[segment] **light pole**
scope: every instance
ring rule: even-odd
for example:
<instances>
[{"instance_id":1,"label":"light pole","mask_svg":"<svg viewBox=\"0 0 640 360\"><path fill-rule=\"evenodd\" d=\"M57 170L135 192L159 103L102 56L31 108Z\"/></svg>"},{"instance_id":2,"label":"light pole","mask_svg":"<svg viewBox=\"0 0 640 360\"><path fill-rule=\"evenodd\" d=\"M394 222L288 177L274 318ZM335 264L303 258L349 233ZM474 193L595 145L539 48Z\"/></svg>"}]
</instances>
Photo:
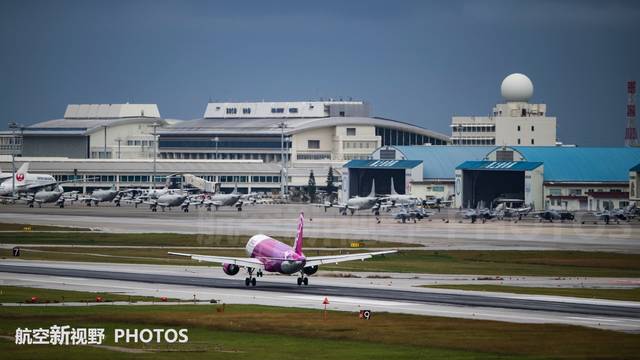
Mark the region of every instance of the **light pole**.
<instances>
[{"instance_id":1,"label":"light pole","mask_svg":"<svg viewBox=\"0 0 640 360\"><path fill-rule=\"evenodd\" d=\"M279 124L278 126L281 130L281 182L280 180L281 186L281 195L284 197L286 193L286 187L285 183L286 173L284 148L285 144L284 135L284 131L286 127L286 124L283 119Z\"/></svg>"},{"instance_id":2,"label":"light pole","mask_svg":"<svg viewBox=\"0 0 640 360\"><path fill-rule=\"evenodd\" d=\"M114 140L117 142L118 146L118 150L117 159L120 159L121 157L121 143L122 139L119 137Z\"/></svg>"},{"instance_id":3,"label":"light pole","mask_svg":"<svg viewBox=\"0 0 640 360\"><path fill-rule=\"evenodd\" d=\"M289 195L288 194L288 161L289 149L289 145L291 141L291 136L290 138L289 136L285 138L285 162L284 160L285 168L285 182L284 180L285 186L285 194Z\"/></svg>"},{"instance_id":4,"label":"light pole","mask_svg":"<svg viewBox=\"0 0 640 360\"><path fill-rule=\"evenodd\" d=\"M156 182L156 173L157 169L156 165L157 155L157 127L161 125L155 121L151 126L153 127L153 173L152 184L153 188L155 188Z\"/></svg>"},{"instance_id":5,"label":"light pole","mask_svg":"<svg viewBox=\"0 0 640 360\"><path fill-rule=\"evenodd\" d=\"M212 139L212 141L216 142L215 143L215 158L217 161L218 157L218 147L219 137L217 136Z\"/></svg>"},{"instance_id":6,"label":"light pole","mask_svg":"<svg viewBox=\"0 0 640 360\"><path fill-rule=\"evenodd\" d=\"M103 155L106 160L107 156L107 125L106 125L101 126L104 128L104 140Z\"/></svg>"},{"instance_id":7,"label":"light pole","mask_svg":"<svg viewBox=\"0 0 640 360\"><path fill-rule=\"evenodd\" d=\"M14 201L16 196L15 193L16 170L15 165L15 153L17 149L17 143L16 130L21 127L14 121L9 124L9 127L12 131L12 140L13 144L11 144L12 167L12 198Z\"/></svg>"}]
</instances>

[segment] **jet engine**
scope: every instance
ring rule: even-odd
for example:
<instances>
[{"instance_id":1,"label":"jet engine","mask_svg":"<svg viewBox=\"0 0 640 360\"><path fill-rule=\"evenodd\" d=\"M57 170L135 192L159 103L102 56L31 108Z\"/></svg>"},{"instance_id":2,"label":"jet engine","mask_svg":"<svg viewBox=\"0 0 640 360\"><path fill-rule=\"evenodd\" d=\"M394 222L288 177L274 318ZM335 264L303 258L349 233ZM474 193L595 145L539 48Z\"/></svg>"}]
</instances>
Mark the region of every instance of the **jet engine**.
<instances>
[{"instance_id":1,"label":"jet engine","mask_svg":"<svg viewBox=\"0 0 640 360\"><path fill-rule=\"evenodd\" d=\"M223 264L223 270L227 275L231 275L231 276L235 275L240 271L240 267L238 265L232 264Z\"/></svg>"},{"instance_id":2,"label":"jet engine","mask_svg":"<svg viewBox=\"0 0 640 360\"><path fill-rule=\"evenodd\" d=\"M303 270L304 274L308 275L312 275L316 273L318 271L318 267L317 265L315 266L311 266L303 268Z\"/></svg>"}]
</instances>

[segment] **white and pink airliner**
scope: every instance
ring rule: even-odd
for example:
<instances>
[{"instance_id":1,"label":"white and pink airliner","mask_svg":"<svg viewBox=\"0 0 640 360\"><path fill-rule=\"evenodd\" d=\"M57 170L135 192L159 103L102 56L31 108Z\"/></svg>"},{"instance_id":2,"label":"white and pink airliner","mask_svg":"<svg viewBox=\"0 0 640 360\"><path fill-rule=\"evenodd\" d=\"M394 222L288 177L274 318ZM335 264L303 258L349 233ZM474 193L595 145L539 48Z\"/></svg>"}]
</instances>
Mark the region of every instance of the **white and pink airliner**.
<instances>
[{"instance_id":1,"label":"white and pink airliner","mask_svg":"<svg viewBox=\"0 0 640 360\"><path fill-rule=\"evenodd\" d=\"M390 250L374 252L351 254L307 257L302 253L303 238L304 214L300 213L297 232L293 247L262 234L255 235L250 238L245 248L248 257L229 257L191 254L170 252L168 254L189 257L194 260L210 262L223 264L223 270L228 275L237 275L242 267L247 270L248 275L245 279L245 286L256 286L256 277L262 277L263 271L275 272L288 275L297 273L301 274L297 279L297 285L308 285L308 276L312 275L317 272L319 265L366 259L379 255L394 253L398 250Z\"/></svg>"}]
</instances>

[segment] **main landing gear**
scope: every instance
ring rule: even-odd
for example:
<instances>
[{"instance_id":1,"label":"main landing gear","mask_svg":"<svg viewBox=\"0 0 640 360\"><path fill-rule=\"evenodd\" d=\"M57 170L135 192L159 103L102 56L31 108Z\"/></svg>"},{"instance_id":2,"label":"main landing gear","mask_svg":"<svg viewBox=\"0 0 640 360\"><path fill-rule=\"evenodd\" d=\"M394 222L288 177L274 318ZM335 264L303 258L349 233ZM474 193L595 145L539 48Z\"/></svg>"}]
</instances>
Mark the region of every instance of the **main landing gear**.
<instances>
[{"instance_id":1,"label":"main landing gear","mask_svg":"<svg viewBox=\"0 0 640 360\"><path fill-rule=\"evenodd\" d=\"M297 278L297 285L300 286L303 284L306 286L307 284L308 286L308 277L305 276L304 272L301 271L300 273L300 277Z\"/></svg>"},{"instance_id":2,"label":"main landing gear","mask_svg":"<svg viewBox=\"0 0 640 360\"><path fill-rule=\"evenodd\" d=\"M245 286L256 286L257 281L253 274L254 269L253 268L249 268L247 269L249 276L250 277L245 278ZM258 272L256 274L257 277L262 277L263 274L261 270L258 270Z\"/></svg>"}]
</instances>

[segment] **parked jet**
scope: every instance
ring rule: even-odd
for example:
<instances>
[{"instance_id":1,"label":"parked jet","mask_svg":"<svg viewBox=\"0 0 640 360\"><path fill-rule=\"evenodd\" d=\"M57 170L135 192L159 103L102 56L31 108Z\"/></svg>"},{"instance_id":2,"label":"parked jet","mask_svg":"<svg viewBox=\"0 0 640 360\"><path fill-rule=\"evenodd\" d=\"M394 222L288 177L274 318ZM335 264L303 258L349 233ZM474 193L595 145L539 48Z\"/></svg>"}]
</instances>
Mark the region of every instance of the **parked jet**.
<instances>
[{"instance_id":1,"label":"parked jet","mask_svg":"<svg viewBox=\"0 0 640 360\"><path fill-rule=\"evenodd\" d=\"M621 221L629 221L636 216L636 205L637 204L633 203L623 208L621 208L610 210L606 210L599 212L593 214L600 220L606 222L604 223L609 224L612 220L618 223Z\"/></svg>"},{"instance_id":2,"label":"parked jet","mask_svg":"<svg viewBox=\"0 0 640 360\"><path fill-rule=\"evenodd\" d=\"M538 218L540 222L544 221L553 222L554 220L558 220L562 222L566 220L572 221L575 220L575 216L572 212L568 211L547 210L532 213L531 214Z\"/></svg>"},{"instance_id":3,"label":"parked jet","mask_svg":"<svg viewBox=\"0 0 640 360\"><path fill-rule=\"evenodd\" d=\"M14 176L4 180L0 185L0 195L4 196L12 194L14 187L16 192L27 192L47 186L57 185L57 182L54 177L48 174L33 174L28 172L29 163L24 163L16 172Z\"/></svg>"},{"instance_id":4,"label":"parked jet","mask_svg":"<svg viewBox=\"0 0 640 360\"><path fill-rule=\"evenodd\" d=\"M415 207L411 208L406 206L402 206L399 212L392 214L394 219L403 222L401 223L406 223L407 220L411 220L415 223L417 220L421 220L430 216L434 213L429 212L422 208L417 208Z\"/></svg>"},{"instance_id":5,"label":"parked jet","mask_svg":"<svg viewBox=\"0 0 640 360\"><path fill-rule=\"evenodd\" d=\"M228 275L236 275L242 266L247 270L248 275L245 279L245 286L256 286L256 277L261 277L264 271L280 273L288 275L298 273L297 285L308 285L308 277L317 272L319 265L326 264L331 264L348 261L363 260L379 255L394 253L398 250L392 250L351 254L308 257L303 254L303 236L304 214L300 213L296 237L292 247L266 235L258 234L250 238L245 248L248 257L228 257L168 252L172 255L189 257L194 260L223 264L223 271ZM254 278L254 272L257 268L257 271Z\"/></svg>"}]
</instances>

